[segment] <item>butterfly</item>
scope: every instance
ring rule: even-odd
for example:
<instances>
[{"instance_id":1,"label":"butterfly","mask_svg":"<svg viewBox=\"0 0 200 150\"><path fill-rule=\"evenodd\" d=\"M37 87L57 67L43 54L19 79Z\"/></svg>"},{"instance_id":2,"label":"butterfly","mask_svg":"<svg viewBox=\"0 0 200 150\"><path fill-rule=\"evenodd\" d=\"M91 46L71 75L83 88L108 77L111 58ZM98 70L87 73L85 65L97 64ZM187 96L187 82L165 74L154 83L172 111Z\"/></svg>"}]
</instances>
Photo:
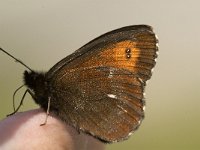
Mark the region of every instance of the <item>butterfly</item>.
<instances>
[{"instance_id":1,"label":"butterfly","mask_svg":"<svg viewBox=\"0 0 200 150\"><path fill-rule=\"evenodd\" d=\"M150 26L146 25L134 25L117 29L102 35L96 38L60 61L56 64L47 72L43 73L34 71L28 67L29 71L24 71L24 82L27 87L24 97L29 92L37 104L46 111L54 114L68 125L72 126L80 132L86 133L106 143L122 141L128 138L140 125L144 117L144 108L145 104L144 97L144 90L147 80L151 79L152 71L156 62L158 47L158 39Z\"/></svg>"}]
</instances>

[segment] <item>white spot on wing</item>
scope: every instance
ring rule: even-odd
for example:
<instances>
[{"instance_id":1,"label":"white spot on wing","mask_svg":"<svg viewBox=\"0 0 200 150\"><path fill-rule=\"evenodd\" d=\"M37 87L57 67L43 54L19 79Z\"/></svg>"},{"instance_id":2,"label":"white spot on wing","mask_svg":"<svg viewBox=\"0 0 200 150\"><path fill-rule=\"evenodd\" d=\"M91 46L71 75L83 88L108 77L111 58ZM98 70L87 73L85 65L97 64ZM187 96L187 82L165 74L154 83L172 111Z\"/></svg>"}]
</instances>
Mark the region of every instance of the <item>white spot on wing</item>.
<instances>
[{"instance_id":1,"label":"white spot on wing","mask_svg":"<svg viewBox=\"0 0 200 150\"><path fill-rule=\"evenodd\" d=\"M130 136L132 135L132 132L131 132L127 135Z\"/></svg>"},{"instance_id":2,"label":"white spot on wing","mask_svg":"<svg viewBox=\"0 0 200 150\"><path fill-rule=\"evenodd\" d=\"M144 104L143 109L144 112L146 108Z\"/></svg>"},{"instance_id":3,"label":"white spot on wing","mask_svg":"<svg viewBox=\"0 0 200 150\"><path fill-rule=\"evenodd\" d=\"M108 71L110 71L108 77L108 78L112 78L114 73L113 72L114 70L112 68Z\"/></svg>"},{"instance_id":4,"label":"white spot on wing","mask_svg":"<svg viewBox=\"0 0 200 150\"><path fill-rule=\"evenodd\" d=\"M144 81L139 77L138 76L139 81L143 84L144 84Z\"/></svg>"},{"instance_id":5,"label":"white spot on wing","mask_svg":"<svg viewBox=\"0 0 200 150\"><path fill-rule=\"evenodd\" d=\"M156 46L157 50L156 53L157 57L159 53L158 51L159 47L158 41L158 37L159 36L155 35L157 41ZM155 59L155 62L157 62L157 59Z\"/></svg>"},{"instance_id":6,"label":"white spot on wing","mask_svg":"<svg viewBox=\"0 0 200 150\"><path fill-rule=\"evenodd\" d=\"M127 112L128 111L119 105L116 106L119 108L124 112L127 113Z\"/></svg>"},{"instance_id":7,"label":"white spot on wing","mask_svg":"<svg viewBox=\"0 0 200 150\"><path fill-rule=\"evenodd\" d=\"M108 97L115 99L117 99L117 96L113 94L107 94Z\"/></svg>"}]
</instances>

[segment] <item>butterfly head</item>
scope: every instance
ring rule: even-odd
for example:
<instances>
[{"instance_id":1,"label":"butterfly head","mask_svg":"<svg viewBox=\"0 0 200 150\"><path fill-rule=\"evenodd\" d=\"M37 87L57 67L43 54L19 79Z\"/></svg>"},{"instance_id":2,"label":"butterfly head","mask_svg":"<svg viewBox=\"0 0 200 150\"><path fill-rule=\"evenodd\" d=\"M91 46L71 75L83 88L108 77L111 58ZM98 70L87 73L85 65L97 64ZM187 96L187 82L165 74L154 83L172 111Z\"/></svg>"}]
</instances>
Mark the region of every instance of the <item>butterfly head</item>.
<instances>
[{"instance_id":1,"label":"butterfly head","mask_svg":"<svg viewBox=\"0 0 200 150\"><path fill-rule=\"evenodd\" d=\"M48 99L45 97L47 97L46 93L47 89L47 85L45 77L45 73L41 73L33 71L25 71L24 74L24 82L26 86L30 89L33 95L32 95L36 103L41 103L41 99Z\"/></svg>"},{"instance_id":2,"label":"butterfly head","mask_svg":"<svg viewBox=\"0 0 200 150\"><path fill-rule=\"evenodd\" d=\"M45 75L44 73L40 73L32 71L31 72L25 71L24 74L24 79L25 85L26 85L31 89L35 89L38 85L42 85L45 81Z\"/></svg>"}]
</instances>

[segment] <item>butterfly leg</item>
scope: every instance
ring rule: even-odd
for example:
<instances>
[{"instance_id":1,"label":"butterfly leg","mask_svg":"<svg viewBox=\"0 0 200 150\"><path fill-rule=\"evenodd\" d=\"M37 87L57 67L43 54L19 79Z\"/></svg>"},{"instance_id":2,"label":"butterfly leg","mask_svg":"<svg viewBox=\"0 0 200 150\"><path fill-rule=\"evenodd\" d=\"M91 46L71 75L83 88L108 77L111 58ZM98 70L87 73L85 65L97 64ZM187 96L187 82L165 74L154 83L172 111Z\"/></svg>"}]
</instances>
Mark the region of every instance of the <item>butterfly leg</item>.
<instances>
[{"instance_id":1,"label":"butterfly leg","mask_svg":"<svg viewBox=\"0 0 200 150\"><path fill-rule=\"evenodd\" d=\"M24 99L27 93L29 93L33 98L33 94L32 93L28 88L24 93L19 105L14 111L13 113L6 115L9 116L10 116L16 113L17 111L18 113L18 111L23 104Z\"/></svg>"},{"instance_id":2,"label":"butterfly leg","mask_svg":"<svg viewBox=\"0 0 200 150\"><path fill-rule=\"evenodd\" d=\"M51 97L48 97L48 105L47 109L46 116L44 123L40 124L40 126L42 126L46 124L47 123L47 119L49 115L50 105L50 103Z\"/></svg>"}]
</instances>

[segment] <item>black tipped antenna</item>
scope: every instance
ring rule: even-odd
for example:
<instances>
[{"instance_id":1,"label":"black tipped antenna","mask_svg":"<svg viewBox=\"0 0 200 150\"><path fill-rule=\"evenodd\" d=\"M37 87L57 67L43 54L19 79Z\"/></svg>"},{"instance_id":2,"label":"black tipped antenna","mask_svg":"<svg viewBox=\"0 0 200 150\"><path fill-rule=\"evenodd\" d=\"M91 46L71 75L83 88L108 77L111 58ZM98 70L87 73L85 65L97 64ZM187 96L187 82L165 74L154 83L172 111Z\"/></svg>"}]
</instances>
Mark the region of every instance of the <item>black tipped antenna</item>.
<instances>
[{"instance_id":1,"label":"black tipped antenna","mask_svg":"<svg viewBox=\"0 0 200 150\"><path fill-rule=\"evenodd\" d=\"M16 58L12 55L0 47L1 52L2 51L12 58L17 62L21 64L31 71L34 71L32 69L25 64L20 60Z\"/></svg>"}]
</instances>

